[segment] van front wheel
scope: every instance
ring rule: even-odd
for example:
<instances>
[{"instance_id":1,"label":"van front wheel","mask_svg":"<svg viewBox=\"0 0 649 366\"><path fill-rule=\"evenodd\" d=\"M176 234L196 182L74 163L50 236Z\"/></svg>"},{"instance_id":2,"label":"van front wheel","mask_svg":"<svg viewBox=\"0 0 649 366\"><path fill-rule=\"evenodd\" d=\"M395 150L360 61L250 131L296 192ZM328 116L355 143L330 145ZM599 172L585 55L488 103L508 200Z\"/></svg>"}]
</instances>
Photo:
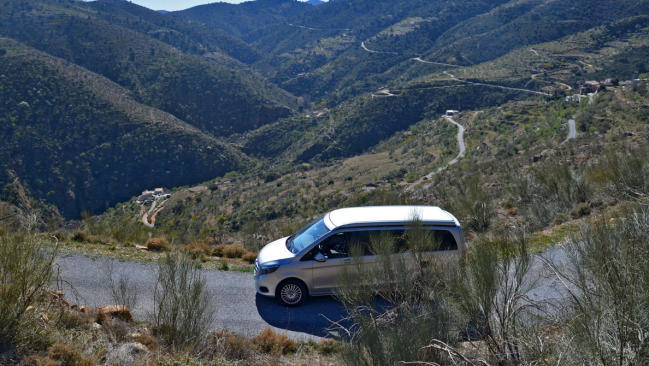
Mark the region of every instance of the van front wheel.
<instances>
[{"instance_id":1,"label":"van front wheel","mask_svg":"<svg viewBox=\"0 0 649 366\"><path fill-rule=\"evenodd\" d=\"M307 290L305 285L299 280L290 279L281 283L277 288L276 292L276 296L283 305L290 306L296 306L302 304L305 300L307 296Z\"/></svg>"}]
</instances>

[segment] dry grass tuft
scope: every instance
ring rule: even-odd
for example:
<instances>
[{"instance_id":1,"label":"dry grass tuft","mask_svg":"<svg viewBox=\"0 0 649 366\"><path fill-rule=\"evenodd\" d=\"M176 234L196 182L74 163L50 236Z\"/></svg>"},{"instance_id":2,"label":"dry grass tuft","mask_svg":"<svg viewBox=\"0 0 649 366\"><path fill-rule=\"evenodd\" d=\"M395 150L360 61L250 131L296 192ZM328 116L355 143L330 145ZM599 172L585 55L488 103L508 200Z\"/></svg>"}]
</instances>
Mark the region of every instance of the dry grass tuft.
<instances>
[{"instance_id":1,"label":"dry grass tuft","mask_svg":"<svg viewBox=\"0 0 649 366\"><path fill-rule=\"evenodd\" d=\"M259 335L252 339L253 342L262 352L275 355L284 354L295 352L296 348L295 342L283 334L276 333L271 328L267 328L259 334Z\"/></svg>"},{"instance_id":2,"label":"dry grass tuft","mask_svg":"<svg viewBox=\"0 0 649 366\"><path fill-rule=\"evenodd\" d=\"M323 338L318 344L317 348L318 352L324 355L329 355L340 352L341 348L341 344L338 342L332 339L327 338Z\"/></svg>"},{"instance_id":3,"label":"dry grass tuft","mask_svg":"<svg viewBox=\"0 0 649 366\"><path fill-rule=\"evenodd\" d=\"M213 249L211 254L214 256L221 257L223 257L223 251L225 247L225 245L221 244L217 245L215 245Z\"/></svg>"},{"instance_id":4,"label":"dry grass tuft","mask_svg":"<svg viewBox=\"0 0 649 366\"><path fill-rule=\"evenodd\" d=\"M146 244L147 249L151 251L158 251L156 252L165 251L169 251L172 249L172 245L164 238L163 237L160 237L156 238L152 238L147 241Z\"/></svg>"},{"instance_id":5,"label":"dry grass tuft","mask_svg":"<svg viewBox=\"0 0 649 366\"><path fill-rule=\"evenodd\" d=\"M22 363L27 366L61 366L61 363L51 359L52 358L46 357L41 357L33 355L31 356L25 357Z\"/></svg>"},{"instance_id":6,"label":"dry grass tuft","mask_svg":"<svg viewBox=\"0 0 649 366\"><path fill-rule=\"evenodd\" d=\"M185 245L181 250L187 253L194 259L198 258L202 255L211 255L211 250L209 246L203 242L197 241L198 242L193 242Z\"/></svg>"},{"instance_id":7,"label":"dry grass tuft","mask_svg":"<svg viewBox=\"0 0 649 366\"><path fill-rule=\"evenodd\" d=\"M205 358L214 359L221 357L231 361L242 360L247 361L251 360L254 354L255 345L248 339L224 331L211 333L207 338L203 352Z\"/></svg>"},{"instance_id":8,"label":"dry grass tuft","mask_svg":"<svg viewBox=\"0 0 649 366\"><path fill-rule=\"evenodd\" d=\"M248 251L241 257L243 260L251 264L254 263L258 255L258 253Z\"/></svg>"},{"instance_id":9,"label":"dry grass tuft","mask_svg":"<svg viewBox=\"0 0 649 366\"><path fill-rule=\"evenodd\" d=\"M52 360L59 361L61 366L91 366L95 364L93 360L84 356L80 351L68 345L64 344L55 344L48 349L48 354Z\"/></svg>"},{"instance_id":10,"label":"dry grass tuft","mask_svg":"<svg viewBox=\"0 0 649 366\"><path fill-rule=\"evenodd\" d=\"M228 245L223 248L223 256L227 258L240 258L247 252L241 245L237 244L230 244L232 245Z\"/></svg>"}]
</instances>

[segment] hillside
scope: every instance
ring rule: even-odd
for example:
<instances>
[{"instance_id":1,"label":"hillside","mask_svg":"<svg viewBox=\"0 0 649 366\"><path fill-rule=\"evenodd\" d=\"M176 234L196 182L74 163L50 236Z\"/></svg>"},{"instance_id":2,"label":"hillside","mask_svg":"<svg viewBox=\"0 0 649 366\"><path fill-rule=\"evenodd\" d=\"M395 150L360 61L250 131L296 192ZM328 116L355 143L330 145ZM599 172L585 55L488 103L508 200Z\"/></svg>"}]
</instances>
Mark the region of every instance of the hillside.
<instances>
[{"instance_id":1,"label":"hillside","mask_svg":"<svg viewBox=\"0 0 649 366\"><path fill-rule=\"evenodd\" d=\"M599 94L592 104L539 99L509 102L498 107L467 110L454 118L466 128L464 139L468 152L457 164L425 179L457 155L456 128L444 118L432 117L394 134L367 153L336 161L332 164L290 164L261 169L254 173L213 180L202 184L196 189L182 189L175 193L157 218L155 233L183 242L225 235L243 243L251 250L291 231L312 216L342 206L406 203L435 204L450 209L472 231L471 223L463 195L472 200L471 182L477 181L497 213L493 218L493 225L528 225L531 233L549 230L580 216L575 209L583 200L593 209L606 209L617 202L607 196L605 184L589 177L597 175L599 157L608 152L642 148L649 138L646 120L649 111L649 96L646 82L629 87L618 87ZM99 217L94 227L112 226L116 222L137 234L139 205L129 201ZM555 184L569 196L581 183L572 180L587 179L589 190L586 198L563 198L526 191L522 184L538 185L539 189L551 189ZM568 135L568 120L576 114L577 138L565 142ZM543 200L547 211L531 213L528 199ZM130 240L142 240L135 235Z\"/></svg>"},{"instance_id":2,"label":"hillside","mask_svg":"<svg viewBox=\"0 0 649 366\"><path fill-rule=\"evenodd\" d=\"M553 98L579 93L579 88L585 80L612 78L634 79L647 70L649 23L646 15L624 19L565 37L560 40L516 49L492 61L465 67L446 67L410 61L412 69L399 69L413 81L407 82L393 81L395 85L341 104L329 110L315 111L279 121L247 134L243 147L246 152L253 155L294 161L324 160L355 155L366 151L384 139L420 121L438 116L448 109L462 110L502 104L512 99ZM386 75L395 78L395 72ZM424 76L414 77L425 72Z\"/></svg>"},{"instance_id":3,"label":"hillside","mask_svg":"<svg viewBox=\"0 0 649 366\"><path fill-rule=\"evenodd\" d=\"M140 101L170 113L207 132L217 135L227 135L252 129L288 115L295 99L231 60L225 63L220 61L229 57L210 52L208 57L185 53L146 34L119 25L123 20L108 22L98 17L85 4L61 3L54 1L9 2L10 8L0 14L0 35L11 37L56 57L60 57L100 74L132 91L134 96Z\"/></svg>"},{"instance_id":4,"label":"hillside","mask_svg":"<svg viewBox=\"0 0 649 366\"><path fill-rule=\"evenodd\" d=\"M460 4L449 1L430 1L426 2L411 0L403 2L350 0L333 2L320 6L300 17L260 30L258 38L248 40L258 48L267 52L266 63L273 66L273 80L291 93L318 101L337 104L353 96L377 89L396 80L403 82L444 66L438 63L468 66L493 60L523 46L556 40L595 27L629 17L649 13L649 4L645 1L602 1L593 7L589 1L575 0L563 2L549 1L506 1L490 2L472 1ZM426 68L419 67L416 57L430 62Z\"/></svg>"},{"instance_id":5,"label":"hillside","mask_svg":"<svg viewBox=\"0 0 649 366\"><path fill-rule=\"evenodd\" d=\"M246 166L248 159L224 143L167 113L137 102L129 91L101 76L61 59L53 57L6 38L0 38L0 90L3 96L0 111L0 135L4 143L0 151L4 164L0 172L1 199L27 208L36 202L26 202L20 192L26 192L28 197L55 205L65 217L79 217L82 211L99 212L152 186L178 186L202 181Z\"/></svg>"},{"instance_id":6,"label":"hillside","mask_svg":"<svg viewBox=\"0 0 649 366\"><path fill-rule=\"evenodd\" d=\"M250 34L270 26L284 23L293 18L299 18L312 9L312 5L295 0L260 0L244 2L236 5L223 2L219 2L198 6L185 10L172 13L176 18L191 20L205 24L211 28L221 29L229 34L250 42Z\"/></svg>"},{"instance_id":7,"label":"hillside","mask_svg":"<svg viewBox=\"0 0 649 366\"><path fill-rule=\"evenodd\" d=\"M183 125L197 141L178 143L163 132L151 138L160 146L195 146L199 155L206 152L199 147L215 141L230 154L219 158L213 168L205 169L200 163L181 179L151 178L146 185L172 186L207 180L231 170L251 167L244 174L256 174L276 166L291 173L307 166L334 166L342 160L373 153L389 140L439 117L448 109L479 110L500 106L507 102L554 103L577 92L586 79L632 79L647 71L649 23L646 1L603 2L592 9L580 0L559 3L545 0L456 2L411 0L403 1L336 0L316 6L292 0L262 0L238 5L218 3L170 13L160 13L123 1L70 2L53 0L5 1L0 18L0 34L24 44L30 51L85 72L67 73L66 83L73 83L127 117L128 123L148 123L151 119L144 113L129 115L134 110L150 110ZM23 184L34 198L56 197L48 200L70 217L86 209L97 212L120 200L129 198L144 186L135 170L110 169L110 163L103 172L97 164L92 171L74 172L75 188L99 175L118 174L139 183L137 189L122 184L105 199L98 193L76 208L57 194L73 183L60 184L53 190L47 181L38 189L30 183ZM4 85L14 104L7 104L6 116L20 115L25 91L15 83ZM90 130L108 117L88 117L89 111L69 112L72 121L86 121ZM97 85L87 85L89 79L113 84L112 92L101 94ZM34 139L50 140L48 131L37 124L32 133ZM87 146L55 160L76 163L70 157L80 155ZM129 129L118 135L93 130L88 135L131 136ZM6 155L13 161L22 161L17 150ZM238 163L248 161L247 153L261 161L255 164ZM448 148L430 146L433 150L449 155ZM14 138L25 133L11 129L6 132ZM221 136L228 137L234 148L217 139ZM25 178L33 168L23 168L21 179ZM78 95L68 105L82 105ZM149 144L132 145L137 152ZM121 158L127 148L113 153ZM103 146L97 139L85 142ZM79 139L67 136L67 144ZM232 167L220 162L234 160ZM103 109L93 104L91 112ZM438 161L438 154L426 166Z\"/></svg>"}]
</instances>

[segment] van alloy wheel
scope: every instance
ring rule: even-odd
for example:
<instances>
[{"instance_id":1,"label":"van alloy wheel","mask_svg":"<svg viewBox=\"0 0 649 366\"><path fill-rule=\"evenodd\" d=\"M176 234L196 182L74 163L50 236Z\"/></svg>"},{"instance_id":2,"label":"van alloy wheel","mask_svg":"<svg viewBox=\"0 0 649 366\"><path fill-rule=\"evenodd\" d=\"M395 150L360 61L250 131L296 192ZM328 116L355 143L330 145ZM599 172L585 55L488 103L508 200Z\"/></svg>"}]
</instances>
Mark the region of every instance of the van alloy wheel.
<instances>
[{"instance_id":1,"label":"van alloy wheel","mask_svg":"<svg viewBox=\"0 0 649 366\"><path fill-rule=\"evenodd\" d=\"M306 296L306 289L304 285L300 282L296 280L289 280L280 285L278 292L278 297L281 302L285 305L290 306L295 306L301 304L304 300Z\"/></svg>"}]
</instances>

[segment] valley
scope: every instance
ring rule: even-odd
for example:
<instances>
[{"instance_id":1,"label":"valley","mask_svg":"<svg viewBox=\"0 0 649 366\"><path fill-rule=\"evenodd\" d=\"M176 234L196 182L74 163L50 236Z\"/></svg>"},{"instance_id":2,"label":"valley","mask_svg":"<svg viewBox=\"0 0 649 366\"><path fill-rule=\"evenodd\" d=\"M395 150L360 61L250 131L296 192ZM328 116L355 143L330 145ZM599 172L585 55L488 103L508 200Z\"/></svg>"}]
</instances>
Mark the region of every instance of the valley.
<instances>
[{"instance_id":1,"label":"valley","mask_svg":"<svg viewBox=\"0 0 649 366\"><path fill-rule=\"evenodd\" d=\"M141 342L148 360L158 364L322 364L394 364L406 361L466 365L483 360L485 364L581 364L587 354L598 354L602 360L616 353L596 348L602 334L586 334L594 322L574 300L591 293L570 293L581 279L591 279L596 287L609 265L621 274L614 288L599 288L591 310L625 348L616 364L642 364L647 350L608 325L621 323L608 311L619 297L630 323L616 329L647 330L644 284L647 239L642 238L649 192L649 0L470 0L331 0L317 5L297 0L256 0L238 4L214 3L172 12L159 12L122 0L0 0L0 272L20 269L24 276L43 273L47 280L15 288L38 289L13 316L3 310L21 301L0 302L0 364L66 364L53 350L56 343L71 346L87 364L109 364L118 347ZM326 212L345 206L434 205L449 211L460 221L469 251L445 272L439 263L418 268L424 276L403 277L391 267L368 277L394 276L395 282L420 286L421 293L405 285L400 296L383 288L371 299L348 288L334 297L309 300L303 308L289 308L255 293L253 269L260 250L270 242L292 234ZM136 322L103 322L97 307L113 304L130 308ZM178 326L161 317L165 304L156 291L179 303L171 317L195 324ZM9 300L13 284L1 279L0 293ZM590 256L583 248L596 248L616 261ZM509 296L515 307L503 310L499 299ZM213 307L213 318L193 319ZM493 285L493 295L475 294ZM468 303L466 299L483 299L491 303ZM101 273L104 264L117 272Z\"/></svg>"}]
</instances>

